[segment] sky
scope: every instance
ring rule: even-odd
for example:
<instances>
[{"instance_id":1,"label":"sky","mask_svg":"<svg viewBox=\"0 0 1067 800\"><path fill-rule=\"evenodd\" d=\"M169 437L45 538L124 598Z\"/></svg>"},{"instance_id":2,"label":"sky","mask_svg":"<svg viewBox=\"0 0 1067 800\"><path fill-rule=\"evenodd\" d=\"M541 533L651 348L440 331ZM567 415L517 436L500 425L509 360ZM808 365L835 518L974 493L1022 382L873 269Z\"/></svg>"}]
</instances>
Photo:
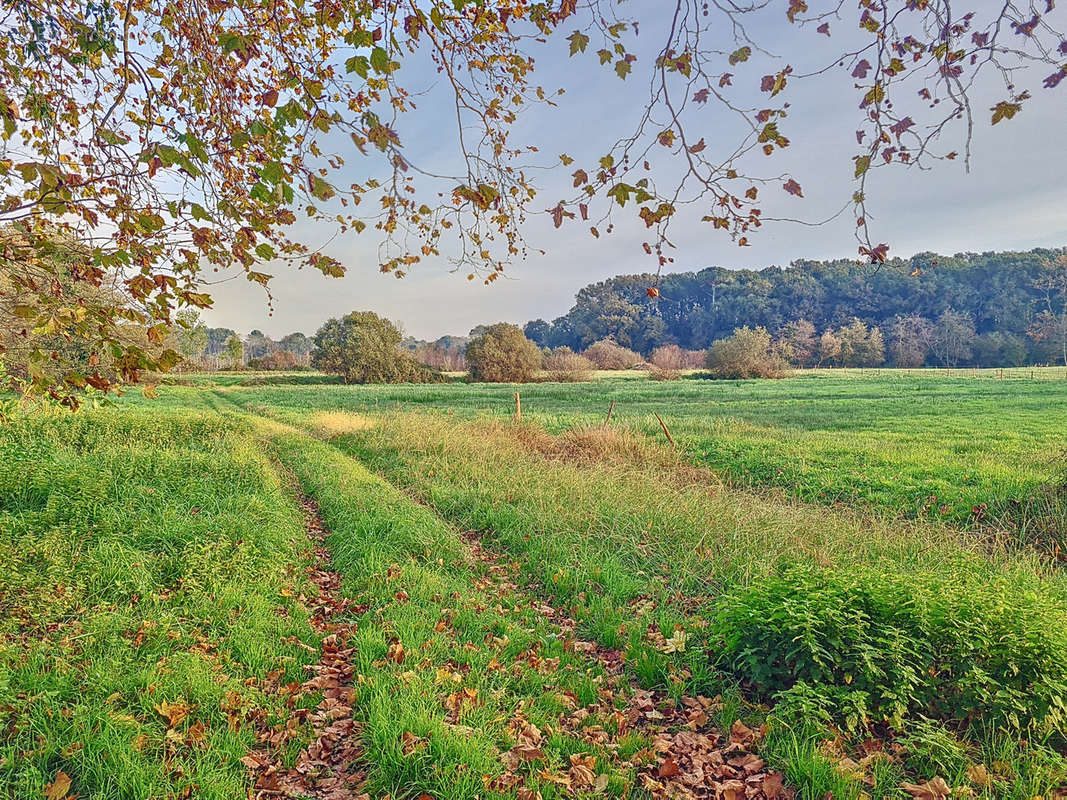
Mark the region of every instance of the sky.
<instances>
[{"instance_id":1,"label":"sky","mask_svg":"<svg viewBox=\"0 0 1067 800\"><path fill-rule=\"evenodd\" d=\"M549 320L568 312L580 287L614 276L655 270L639 246L647 237L642 224L617 224L614 234L594 240L583 225L554 230L548 213L538 213L523 228L531 255L509 267L505 278L489 286L466 279L467 271L454 272L446 258L422 261L403 280L378 272L376 232L340 237L323 224L300 230L308 244L328 243L323 249L349 266L344 279L326 278L311 270L273 269L273 313L261 288L238 276L209 287L216 304L203 315L208 325L232 328L243 334L256 328L277 339L293 330L312 334L325 320L355 310L372 310L396 322L407 335L430 340L446 334L463 335L476 325L504 321L522 324L537 317ZM966 173L962 160L940 163L931 171L891 169L877 171L868 189L872 236L891 245L890 255L906 257L926 250L943 254L1067 246L1067 162L1062 149L1067 137L1067 82L1055 93L1039 88L1048 67L1039 67L1018 79L1038 97L1012 120L989 127L987 108L1004 96L1004 89L991 82L976 88L973 101L981 121L974 130L971 171ZM609 70L595 68L595 55L571 59L554 43L538 54L539 83L567 88L557 108L533 111L520 124L516 140L537 142L543 153L567 153L579 159L595 159L634 124L648 85L640 67L651 62L660 30L653 0L635 4L643 19L634 79L622 82ZM792 109L786 122L792 143L773 170L788 169L804 188L804 197L772 196L764 214L818 220L838 210L851 196L857 120L856 96L845 69L828 76L792 85L787 90ZM743 249L695 218L678 218L672 231L674 263L665 271L699 270L705 267L752 268L788 264L799 259L855 258L854 219L848 212L833 222L815 227L786 223L766 224ZM447 165L454 159L454 110L448 107L431 72L415 64L413 84L425 83L426 99L400 130L402 141L418 161ZM570 167L539 175L538 211L555 205L555 198L570 195ZM735 143L726 117L709 103L697 125L704 125L711 147ZM755 31L770 48L797 34L770 21ZM353 160L353 179L367 166ZM848 29L846 21L834 22L834 29Z\"/></svg>"}]
</instances>

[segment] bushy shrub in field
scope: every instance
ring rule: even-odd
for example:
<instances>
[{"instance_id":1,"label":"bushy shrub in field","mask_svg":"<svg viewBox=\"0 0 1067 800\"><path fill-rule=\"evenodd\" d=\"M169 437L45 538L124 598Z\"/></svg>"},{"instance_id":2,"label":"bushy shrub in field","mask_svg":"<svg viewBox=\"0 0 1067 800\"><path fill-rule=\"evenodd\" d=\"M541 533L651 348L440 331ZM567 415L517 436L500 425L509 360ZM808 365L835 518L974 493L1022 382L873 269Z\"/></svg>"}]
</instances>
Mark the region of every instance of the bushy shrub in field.
<instances>
[{"instance_id":1,"label":"bushy shrub in field","mask_svg":"<svg viewBox=\"0 0 1067 800\"><path fill-rule=\"evenodd\" d=\"M859 567L845 572L808 565L792 565L767 580L726 595L711 626L724 642L720 660L761 692L808 716L825 716L855 729L883 719L897 724L909 714L944 720L984 721L1040 737L1051 735L1062 741L1067 733L1067 633L1057 622L1064 612L1052 598L1012 586L1008 577L978 576L972 571L954 578L949 571L916 583L916 575L901 576Z\"/></svg>"},{"instance_id":2,"label":"bushy shrub in field","mask_svg":"<svg viewBox=\"0 0 1067 800\"><path fill-rule=\"evenodd\" d=\"M731 336L715 341L707 353L707 367L714 377L727 379L780 378L786 374L788 367L786 361L776 349L767 330L762 327L750 328L746 326L735 330Z\"/></svg>"},{"instance_id":3,"label":"bushy shrub in field","mask_svg":"<svg viewBox=\"0 0 1067 800\"><path fill-rule=\"evenodd\" d=\"M495 382L529 382L541 367L542 356L540 351L517 326L505 323L497 323L488 328L467 345L466 356L471 378L478 381Z\"/></svg>"},{"instance_id":4,"label":"bushy shrub in field","mask_svg":"<svg viewBox=\"0 0 1067 800\"><path fill-rule=\"evenodd\" d=\"M591 360L584 356L576 353L568 347L563 346L555 349L544 356L543 367L548 373L548 380L559 382L578 382L590 380L595 366Z\"/></svg>"},{"instance_id":5,"label":"bushy shrub in field","mask_svg":"<svg viewBox=\"0 0 1067 800\"><path fill-rule=\"evenodd\" d=\"M672 344L659 347L652 351L649 361L653 368L651 378L663 380L672 380L678 378L682 370L696 368L700 366L703 356L702 351L688 351L676 345Z\"/></svg>"},{"instance_id":6,"label":"bushy shrub in field","mask_svg":"<svg viewBox=\"0 0 1067 800\"><path fill-rule=\"evenodd\" d=\"M598 369L609 370L621 370L630 369L644 362L643 358L636 352L624 347L609 339L605 339L593 343L584 351L584 356L593 362Z\"/></svg>"},{"instance_id":7,"label":"bushy shrub in field","mask_svg":"<svg viewBox=\"0 0 1067 800\"><path fill-rule=\"evenodd\" d=\"M341 375L346 383L427 383L441 380L439 374L419 363L409 354L398 349L403 338L394 324L372 312L353 312L339 319L329 319L314 336L315 348L311 355L312 366L332 374Z\"/></svg>"}]
</instances>

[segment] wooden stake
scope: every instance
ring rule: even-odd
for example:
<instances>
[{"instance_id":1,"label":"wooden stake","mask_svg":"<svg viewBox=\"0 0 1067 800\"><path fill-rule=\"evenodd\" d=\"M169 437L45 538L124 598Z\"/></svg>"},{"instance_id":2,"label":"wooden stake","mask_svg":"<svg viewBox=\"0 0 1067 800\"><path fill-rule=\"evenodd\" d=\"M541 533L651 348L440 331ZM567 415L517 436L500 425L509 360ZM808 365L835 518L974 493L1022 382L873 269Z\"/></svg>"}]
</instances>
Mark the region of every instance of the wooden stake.
<instances>
[{"instance_id":1,"label":"wooden stake","mask_svg":"<svg viewBox=\"0 0 1067 800\"><path fill-rule=\"evenodd\" d=\"M653 412L660 424L662 429L666 436L672 445L676 445L676 444L668 429L666 425L660 416L655 412Z\"/></svg>"},{"instance_id":2,"label":"wooden stake","mask_svg":"<svg viewBox=\"0 0 1067 800\"><path fill-rule=\"evenodd\" d=\"M606 428L609 423L611 419L615 403L614 398L611 402L607 416L604 422L602 427Z\"/></svg>"},{"instance_id":3,"label":"wooden stake","mask_svg":"<svg viewBox=\"0 0 1067 800\"><path fill-rule=\"evenodd\" d=\"M515 392L514 398L515 400L515 415L516 419L521 421L522 415L520 392Z\"/></svg>"}]
</instances>

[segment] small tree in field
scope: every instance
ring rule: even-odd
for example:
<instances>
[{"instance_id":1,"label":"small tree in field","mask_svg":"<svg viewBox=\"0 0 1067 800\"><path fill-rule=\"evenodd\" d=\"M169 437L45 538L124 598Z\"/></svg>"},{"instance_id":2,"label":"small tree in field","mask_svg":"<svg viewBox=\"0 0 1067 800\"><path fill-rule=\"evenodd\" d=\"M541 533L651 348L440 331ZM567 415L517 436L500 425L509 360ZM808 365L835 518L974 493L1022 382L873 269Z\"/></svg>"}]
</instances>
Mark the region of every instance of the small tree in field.
<instances>
[{"instance_id":1,"label":"small tree in field","mask_svg":"<svg viewBox=\"0 0 1067 800\"><path fill-rule=\"evenodd\" d=\"M922 366L926 361L933 338L933 325L929 320L917 314L912 314L907 316L898 316L893 322L890 328L890 355L895 366L909 368Z\"/></svg>"},{"instance_id":2,"label":"small tree in field","mask_svg":"<svg viewBox=\"0 0 1067 800\"><path fill-rule=\"evenodd\" d=\"M830 364L835 364L841 354L842 346L840 339L830 330L825 330L818 340L817 361L817 365Z\"/></svg>"},{"instance_id":3,"label":"small tree in field","mask_svg":"<svg viewBox=\"0 0 1067 800\"><path fill-rule=\"evenodd\" d=\"M392 323L372 312L353 312L340 319L329 319L314 336L315 348L311 355L312 366L333 374L341 375L346 383L423 383L438 380L437 374L415 361L411 355L398 349L403 336Z\"/></svg>"},{"instance_id":4,"label":"small tree in field","mask_svg":"<svg viewBox=\"0 0 1067 800\"><path fill-rule=\"evenodd\" d=\"M496 323L467 344L466 355L471 378L477 381L494 382L529 382L541 367L542 356L540 351L517 326L506 323Z\"/></svg>"},{"instance_id":5,"label":"small tree in field","mask_svg":"<svg viewBox=\"0 0 1067 800\"><path fill-rule=\"evenodd\" d=\"M643 358L636 352L624 347L609 339L604 339L594 343L587 348L584 355L594 363L597 368L605 370L621 370L630 369L644 362Z\"/></svg>"},{"instance_id":6,"label":"small tree in field","mask_svg":"<svg viewBox=\"0 0 1067 800\"><path fill-rule=\"evenodd\" d=\"M859 319L854 319L851 323L842 327L836 332L836 336L840 343L839 361L842 365L852 367L870 367L882 365L885 360L885 350L884 339L880 330L876 327L870 328Z\"/></svg>"},{"instance_id":7,"label":"small tree in field","mask_svg":"<svg viewBox=\"0 0 1067 800\"><path fill-rule=\"evenodd\" d=\"M244 348L241 340L238 336L234 335L228 338L225 345L224 353L230 365L230 369L240 369L243 365Z\"/></svg>"},{"instance_id":8,"label":"small tree in field","mask_svg":"<svg viewBox=\"0 0 1067 800\"><path fill-rule=\"evenodd\" d=\"M746 326L735 330L731 336L715 341L709 350L707 356L707 366L713 377L733 379L766 378L781 378L787 373L788 366L785 360L776 349L769 333L762 327L750 328Z\"/></svg>"},{"instance_id":9,"label":"small tree in field","mask_svg":"<svg viewBox=\"0 0 1067 800\"><path fill-rule=\"evenodd\" d=\"M954 367L961 362L969 361L973 355L972 346L976 338L974 321L970 314L948 309L939 316L934 325L931 348L940 363L947 367Z\"/></svg>"}]
</instances>

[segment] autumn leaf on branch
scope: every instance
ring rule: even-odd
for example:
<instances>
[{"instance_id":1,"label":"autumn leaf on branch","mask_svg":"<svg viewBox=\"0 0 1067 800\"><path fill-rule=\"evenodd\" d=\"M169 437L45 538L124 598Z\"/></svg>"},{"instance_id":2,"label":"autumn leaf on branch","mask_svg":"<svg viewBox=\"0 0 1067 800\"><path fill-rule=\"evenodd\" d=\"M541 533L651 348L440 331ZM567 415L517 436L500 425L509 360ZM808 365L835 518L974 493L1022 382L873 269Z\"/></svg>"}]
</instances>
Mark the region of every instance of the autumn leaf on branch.
<instances>
[{"instance_id":1,"label":"autumn leaf on branch","mask_svg":"<svg viewBox=\"0 0 1067 800\"><path fill-rule=\"evenodd\" d=\"M381 271L401 276L424 262L446 262L489 283L527 253L525 222L545 211L558 229L571 220L607 219L589 232L604 237L622 224L655 229L657 240L640 245L663 268L671 227L691 218L747 247L767 221L752 185L779 180L765 165L807 131L787 103L772 109L756 99L851 76L859 153L854 156L854 216L868 221L866 179L872 164L928 167L938 159L970 158L972 88L986 72L1005 79L1011 96L991 107L990 125L1014 118L1031 96L1021 83L1033 77L1035 92L1063 91L1067 50L1060 9L1040 7L1020 14L1008 7L893 0L881 10L864 0L851 9L834 3L790 0L784 10L793 32L772 43L759 41L758 6L713 5L691 16L678 1L646 13L676 22L658 30L652 46L637 38L645 11L605 0L502 4L433 0L415 5L338 0L328 13L309 16L301 3L237 4L216 15L191 4L171 4L163 16L153 0L128 0L99 17L95 6L69 0L16 3L4 21L0 68L0 349L17 387L73 405L84 391L109 391L175 365L181 356L169 345L180 310L210 305L209 275L240 276L263 287L269 303L273 275L302 266L339 278L347 264L317 242L355 234L375 237ZM518 123L528 112L551 114L564 87L541 87L535 68L549 57L569 58L567 78L580 87L603 66L619 77L633 120L604 119L595 148L605 156L568 170L575 195L548 207L534 178L546 167L535 132L566 124L548 115L536 125ZM408 135L448 125L457 145L434 164L407 147ZM447 100L446 116L419 117L427 76ZM832 49L830 18L853 22L859 47ZM855 233L872 260L881 253L864 222ZM812 60L828 67L807 71L786 66ZM789 177L785 192L802 199L800 184Z\"/></svg>"}]
</instances>

